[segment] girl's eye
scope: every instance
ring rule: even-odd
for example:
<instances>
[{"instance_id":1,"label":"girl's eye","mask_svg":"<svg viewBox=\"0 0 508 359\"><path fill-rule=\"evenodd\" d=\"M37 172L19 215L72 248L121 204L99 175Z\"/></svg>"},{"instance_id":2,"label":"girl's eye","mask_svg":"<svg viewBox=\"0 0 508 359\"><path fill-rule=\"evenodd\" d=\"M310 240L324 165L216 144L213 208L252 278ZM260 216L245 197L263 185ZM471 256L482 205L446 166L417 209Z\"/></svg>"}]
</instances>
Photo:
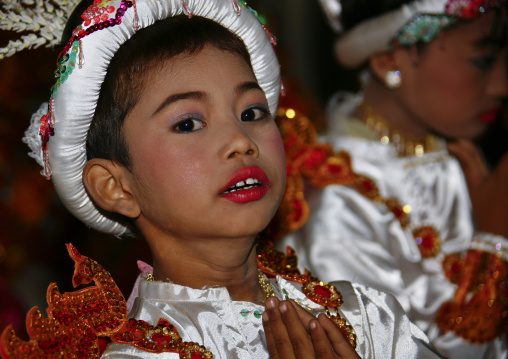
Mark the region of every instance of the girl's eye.
<instances>
[{"instance_id":1,"label":"girl's eye","mask_svg":"<svg viewBox=\"0 0 508 359\"><path fill-rule=\"evenodd\" d=\"M198 131L206 127L206 123L203 121L199 119L193 118L188 118L180 121L172 127L175 132L182 133L188 133Z\"/></svg>"},{"instance_id":2,"label":"girl's eye","mask_svg":"<svg viewBox=\"0 0 508 359\"><path fill-rule=\"evenodd\" d=\"M486 56L473 59L472 62L475 67L483 71L490 70L488 69L492 68L496 60L496 56L492 55L488 55L490 56Z\"/></svg>"},{"instance_id":3,"label":"girl's eye","mask_svg":"<svg viewBox=\"0 0 508 359\"><path fill-rule=\"evenodd\" d=\"M268 117L270 113L269 112L267 108L261 107L252 107L245 110L241 113L241 120L245 122L254 122L263 120Z\"/></svg>"}]
</instances>

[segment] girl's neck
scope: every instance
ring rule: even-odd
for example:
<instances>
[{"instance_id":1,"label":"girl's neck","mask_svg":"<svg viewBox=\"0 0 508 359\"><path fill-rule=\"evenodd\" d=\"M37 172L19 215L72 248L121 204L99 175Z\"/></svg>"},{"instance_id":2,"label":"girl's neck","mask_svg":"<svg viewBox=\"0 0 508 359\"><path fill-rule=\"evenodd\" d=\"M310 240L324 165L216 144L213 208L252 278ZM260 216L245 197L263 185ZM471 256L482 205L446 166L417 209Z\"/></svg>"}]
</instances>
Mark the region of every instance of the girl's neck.
<instances>
[{"instance_id":1,"label":"girl's neck","mask_svg":"<svg viewBox=\"0 0 508 359\"><path fill-rule=\"evenodd\" d=\"M220 239L216 238L194 239L183 239L173 240L167 237L162 241L147 240L151 248L153 259L154 279L164 281L168 279L174 283L196 289L200 289L206 286L217 286L227 288L232 299L236 301L247 301L262 304L264 300L264 294L260 286L258 279L257 259L255 241L255 236L246 238L234 238Z\"/></svg>"},{"instance_id":2,"label":"girl's neck","mask_svg":"<svg viewBox=\"0 0 508 359\"><path fill-rule=\"evenodd\" d=\"M381 116L391 130L395 130L409 137L422 138L431 133L431 129L408 108L394 92L394 90L387 89L384 85L373 79L372 79L367 86L364 92L364 102L371 106L379 116ZM354 115L359 118L363 118L364 115L359 108Z\"/></svg>"}]
</instances>

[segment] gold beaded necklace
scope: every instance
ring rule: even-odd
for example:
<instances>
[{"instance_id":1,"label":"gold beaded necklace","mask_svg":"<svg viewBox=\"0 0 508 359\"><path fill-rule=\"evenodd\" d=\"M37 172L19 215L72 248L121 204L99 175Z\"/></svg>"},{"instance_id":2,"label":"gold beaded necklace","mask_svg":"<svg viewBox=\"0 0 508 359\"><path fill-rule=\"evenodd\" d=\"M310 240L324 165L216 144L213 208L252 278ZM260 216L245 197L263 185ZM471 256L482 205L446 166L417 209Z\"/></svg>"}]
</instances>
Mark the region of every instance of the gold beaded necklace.
<instances>
[{"instance_id":1,"label":"gold beaded necklace","mask_svg":"<svg viewBox=\"0 0 508 359\"><path fill-rule=\"evenodd\" d=\"M276 296L275 295L274 289L271 283L267 278L262 272L258 270L258 281L263 292L264 296L264 303L268 298ZM152 273L147 273L145 277L146 282L147 281L152 281L152 282L156 281Z\"/></svg>"},{"instance_id":2,"label":"gold beaded necklace","mask_svg":"<svg viewBox=\"0 0 508 359\"><path fill-rule=\"evenodd\" d=\"M444 141L440 138L431 134L421 137L415 137L408 134L405 134L397 130L390 128L385 119L375 111L373 107L365 102L363 102L357 107L363 115L360 119L365 125L369 131L379 137L379 141L383 144L389 145L390 144L394 147L399 157L422 156L426 153L439 151L444 149Z\"/></svg>"}]
</instances>

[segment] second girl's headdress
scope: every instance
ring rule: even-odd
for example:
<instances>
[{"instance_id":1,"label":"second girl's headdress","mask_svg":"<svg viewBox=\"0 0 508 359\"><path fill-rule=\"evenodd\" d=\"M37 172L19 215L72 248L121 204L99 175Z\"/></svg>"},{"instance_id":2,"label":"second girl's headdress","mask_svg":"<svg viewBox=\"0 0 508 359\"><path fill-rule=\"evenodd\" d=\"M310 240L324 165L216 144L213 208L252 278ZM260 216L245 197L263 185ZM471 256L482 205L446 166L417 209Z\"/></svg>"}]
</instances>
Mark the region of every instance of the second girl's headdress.
<instances>
[{"instance_id":1,"label":"second girl's headdress","mask_svg":"<svg viewBox=\"0 0 508 359\"><path fill-rule=\"evenodd\" d=\"M55 84L52 90L50 101L35 114L24 139L32 149L31 154L44 169L44 174L51 179L64 205L78 218L86 224L98 230L115 235L121 235L129 231L127 227L99 211L85 190L82 180L82 172L87 161L86 150L86 139L109 63L120 46L132 37L137 30L150 26L156 21L183 14L189 17L199 16L215 21L242 39L251 57L254 73L267 98L270 110L275 116L280 90L280 73L278 61L273 50L274 40L257 18L257 13L246 5L245 0L96 0L82 15L83 22L74 31L72 36L59 57ZM47 27L37 35L32 34L22 40L26 47L52 43L54 35L62 33L64 23L61 19L39 14L55 11L55 3L60 15L71 13L78 0L5 0L0 8L0 26L8 27L8 22L26 22L35 21ZM18 50L15 46L17 41L4 52L8 55ZM34 19L28 19L29 11L33 11ZM45 32L55 26L50 37ZM36 33L37 26L30 30ZM8 30L17 30L13 26Z\"/></svg>"},{"instance_id":2,"label":"second girl's headdress","mask_svg":"<svg viewBox=\"0 0 508 359\"><path fill-rule=\"evenodd\" d=\"M388 50L395 44L408 45L418 42L429 42L433 39L444 29L461 20L477 18L491 8L499 8L506 6L507 0L416 0L403 5L399 8L376 17L365 20L343 34L336 42L335 51L340 62L345 66L354 67L362 64L375 53ZM342 32L341 19L341 7L340 0L319 0L333 29L338 33Z\"/></svg>"}]
</instances>

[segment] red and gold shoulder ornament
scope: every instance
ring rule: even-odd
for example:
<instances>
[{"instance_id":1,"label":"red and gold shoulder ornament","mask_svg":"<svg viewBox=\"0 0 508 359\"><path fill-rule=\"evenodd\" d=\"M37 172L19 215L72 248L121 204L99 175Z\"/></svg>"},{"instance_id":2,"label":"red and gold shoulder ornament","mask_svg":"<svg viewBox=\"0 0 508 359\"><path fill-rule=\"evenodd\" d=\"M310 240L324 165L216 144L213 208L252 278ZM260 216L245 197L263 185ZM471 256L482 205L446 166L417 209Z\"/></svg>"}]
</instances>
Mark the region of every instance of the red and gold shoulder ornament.
<instances>
[{"instance_id":1,"label":"red and gold shoulder ornament","mask_svg":"<svg viewBox=\"0 0 508 359\"><path fill-rule=\"evenodd\" d=\"M48 310L45 318L36 306L27 315L27 330L31 338L28 342L20 339L9 325L0 336L0 353L4 359L53 358L66 359L83 358L91 359L99 358L106 344L112 341L122 344L128 344L145 351L160 353L164 352L179 353L181 359L202 359L213 358L212 354L200 345L190 342L184 342L172 324L162 318L155 327L145 322L127 318L127 306L126 301L110 274L97 262L80 254L72 244L68 244L67 249L75 264L73 279L74 287L88 284L93 281L95 285L69 293L60 294L56 284L52 282L47 291Z\"/></svg>"}]
</instances>

